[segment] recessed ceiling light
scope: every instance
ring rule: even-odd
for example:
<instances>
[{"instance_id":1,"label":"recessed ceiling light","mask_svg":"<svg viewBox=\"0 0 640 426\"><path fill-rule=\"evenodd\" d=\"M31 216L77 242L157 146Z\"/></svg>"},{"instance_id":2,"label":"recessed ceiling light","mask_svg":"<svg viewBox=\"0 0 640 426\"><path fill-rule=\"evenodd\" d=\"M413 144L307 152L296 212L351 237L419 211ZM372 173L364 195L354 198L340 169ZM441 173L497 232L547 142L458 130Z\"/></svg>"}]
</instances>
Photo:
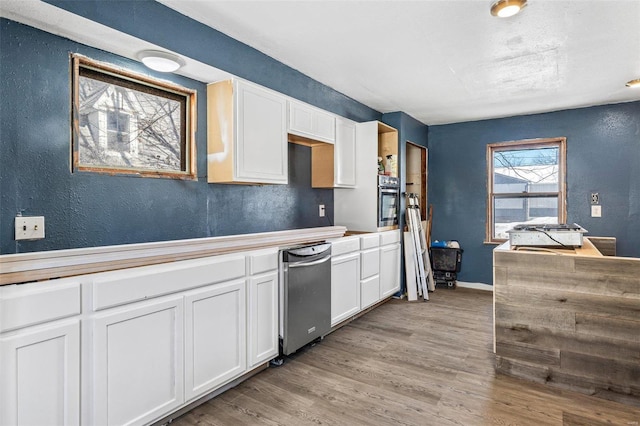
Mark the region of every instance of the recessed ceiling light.
<instances>
[{"instance_id":1,"label":"recessed ceiling light","mask_svg":"<svg viewBox=\"0 0 640 426\"><path fill-rule=\"evenodd\" d=\"M631 80L626 83L626 87L635 88L640 88L640 79L633 79L635 80Z\"/></svg>"},{"instance_id":2,"label":"recessed ceiling light","mask_svg":"<svg viewBox=\"0 0 640 426\"><path fill-rule=\"evenodd\" d=\"M148 68L161 72L173 72L177 70L185 64L184 60L175 54L161 51L150 50L140 51L137 56Z\"/></svg>"},{"instance_id":3,"label":"recessed ceiling light","mask_svg":"<svg viewBox=\"0 0 640 426\"><path fill-rule=\"evenodd\" d=\"M520 12L527 4L527 0L498 0L493 3L491 7L491 15L499 17L504 18L512 16Z\"/></svg>"}]
</instances>

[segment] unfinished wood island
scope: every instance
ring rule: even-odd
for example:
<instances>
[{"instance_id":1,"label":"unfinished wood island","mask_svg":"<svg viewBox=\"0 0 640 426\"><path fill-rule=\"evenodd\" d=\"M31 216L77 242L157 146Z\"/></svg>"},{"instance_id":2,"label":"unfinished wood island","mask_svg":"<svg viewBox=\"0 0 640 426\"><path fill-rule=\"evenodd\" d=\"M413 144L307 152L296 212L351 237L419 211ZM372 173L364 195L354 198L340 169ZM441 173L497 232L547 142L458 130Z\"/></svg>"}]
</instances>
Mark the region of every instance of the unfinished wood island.
<instances>
[{"instance_id":1,"label":"unfinished wood island","mask_svg":"<svg viewBox=\"0 0 640 426\"><path fill-rule=\"evenodd\" d=\"M496 372L640 406L640 258L615 257L615 238L584 238L584 247L575 250L515 249L506 242L494 250L494 347L496 358Z\"/></svg>"}]
</instances>

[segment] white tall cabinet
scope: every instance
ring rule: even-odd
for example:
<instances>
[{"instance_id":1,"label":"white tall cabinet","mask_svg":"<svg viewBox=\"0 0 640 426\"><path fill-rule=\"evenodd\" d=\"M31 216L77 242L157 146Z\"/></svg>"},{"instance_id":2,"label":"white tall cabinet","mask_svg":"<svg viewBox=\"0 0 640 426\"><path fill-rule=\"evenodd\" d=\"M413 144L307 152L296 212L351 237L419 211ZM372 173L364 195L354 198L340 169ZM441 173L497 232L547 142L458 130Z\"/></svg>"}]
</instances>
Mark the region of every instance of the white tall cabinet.
<instances>
[{"instance_id":1,"label":"white tall cabinet","mask_svg":"<svg viewBox=\"0 0 640 426\"><path fill-rule=\"evenodd\" d=\"M334 152L334 187L339 188L352 188L356 187L357 181L356 170L357 158L356 135L356 123L350 120L340 117L336 117L336 138Z\"/></svg>"},{"instance_id":2,"label":"white tall cabinet","mask_svg":"<svg viewBox=\"0 0 640 426\"><path fill-rule=\"evenodd\" d=\"M347 185L339 187L334 190L334 220L337 225L346 226L350 231L367 232L377 232L391 229L378 227L377 216L377 181L378 171L377 160L378 156L384 157L389 154L398 155L398 134L397 130L381 122L375 121L356 124L355 139L355 149L357 153L355 164L355 177L357 184L353 187Z\"/></svg>"},{"instance_id":3,"label":"white tall cabinet","mask_svg":"<svg viewBox=\"0 0 640 426\"><path fill-rule=\"evenodd\" d=\"M235 79L208 84L207 89L207 162L208 166L207 175L209 183L287 184L288 180L287 127L287 98L281 94L252 83Z\"/></svg>"}]
</instances>

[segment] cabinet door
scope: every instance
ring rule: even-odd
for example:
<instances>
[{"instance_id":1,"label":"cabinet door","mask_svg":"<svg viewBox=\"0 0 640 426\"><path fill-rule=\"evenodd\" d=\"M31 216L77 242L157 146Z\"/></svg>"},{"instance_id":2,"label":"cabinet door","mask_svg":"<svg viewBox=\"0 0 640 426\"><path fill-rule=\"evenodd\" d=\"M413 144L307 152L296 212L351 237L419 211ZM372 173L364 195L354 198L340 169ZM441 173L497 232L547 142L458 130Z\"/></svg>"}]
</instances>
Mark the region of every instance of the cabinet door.
<instances>
[{"instance_id":1,"label":"cabinet door","mask_svg":"<svg viewBox=\"0 0 640 426\"><path fill-rule=\"evenodd\" d=\"M334 150L334 158L335 166L334 171L335 175L334 186L339 187L356 187L356 126L354 122L343 118L336 118L336 138Z\"/></svg>"},{"instance_id":2,"label":"cabinet door","mask_svg":"<svg viewBox=\"0 0 640 426\"><path fill-rule=\"evenodd\" d=\"M278 356L279 351L278 344L278 275L277 270L273 272L253 277L249 279L248 296L249 302L248 319L249 323L248 332L248 345L249 367L255 366L262 362L267 361Z\"/></svg>"},{"instance_id":3,"label":"cabinet door","mask_svg":"<svg viewBox=\"0 0 640 426\"><path fill-rule=\"evenodd\" d=\"M93 424L106 425L137 425L146 424L161 417L181 405L183 400L183 301L181 296L145 304L138 304L99 315L93 319L94 395L94 415Z\"/></svg>"},{"instance_id":4,"label":"cabinet door","mask_svg":"<svg viewBox=\"0 0 640 426\"><path fill-rule=\"evenodd\" d=\"M372 277L361 281L361 309L364 309L374 304L380 300L380 275L376 275Z\"/></svg>"},{"instance_id":5,"label":"cabinet door","mask_svg":"<svg viewBox=\"0 0 640 426\"><path fill-rule=\"evenodd\" d=\"M375 275L378 275L380 270L380 255L379 248L372 249L364 250L361 253L361 279L365 279Z\"/></svg>"},{"instance_id":6,"label":"cabinet door","mask_svg":"<svg viewBox=\"0 0 640 426\"><path fill-rule=\"evenodd\" d=\"M400 288L400 244L394 244L381 247L380 252L380 297L383 298L390 296L397 292Z\"/></svg>"},{"instance_id":7,"label":"cabinet door","mask_svg":"<svg viewBox=\"0 0 640 426\"><path fill-rule=\"evenodd\" d=\"M185 295L186 308L185 317L186 321L185 348L185 399L189 401L244 373L246 369L246 300L244 279L215 285Z\"/></svg>"},{"instance_id":8,"label":"cabinet door","mask_svg":"<svg viewBox=\"0 0 640 426\"><path fill-rule=\"evenodd\" d=\"M237 94L237 99L236 175L236 179L252 182L275 183L287 184L288 175L286 125L286 98L272 91L247 83L238 81L236 86Z\"/></svg>"},{"instance_id":9,"label":"cabinet door","mask_svg":"<svg viewBox=\"0 0 640 426\"><path fill-rule=\"evenodd\" d=\"M288 132L300 136L328 143L334 143L336 136L336 120L334 115L323 110L304 103L291 100L289 100L289 119Z\"/></svg>"},{"instance_id":10,"label":"cabinet door","mask_svg":"<svg viewBox=\"0 0 640 426\"><path fill-rule=\"evenodd\" d=\"M358 252L347 255L336 257L332 259L331 277L331 327L346 319L354 315L360 311L360 256Z\"/></svg>"},{"instance_id":11,"label":"cabinet door","mask_svg":"<svg viewBox=\"0 0 640 426\"><path fill-rule=\"evenodd\" d=\"M73 319L51 325L46 325L23 330L8 337L0 337L0 377L0 425L78 425L80 416L80 329L79 320Z\"/></svg>"}]
</instances>

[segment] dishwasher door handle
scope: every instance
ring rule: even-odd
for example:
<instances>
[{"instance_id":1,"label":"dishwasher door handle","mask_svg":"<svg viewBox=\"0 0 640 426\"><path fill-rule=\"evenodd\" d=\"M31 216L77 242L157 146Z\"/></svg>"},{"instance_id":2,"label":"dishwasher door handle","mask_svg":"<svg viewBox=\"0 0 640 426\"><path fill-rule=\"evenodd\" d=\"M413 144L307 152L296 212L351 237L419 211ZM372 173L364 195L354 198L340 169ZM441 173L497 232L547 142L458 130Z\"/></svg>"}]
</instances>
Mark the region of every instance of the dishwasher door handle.
<instances>
[{"instance_id":1,"label":"dishwasher door handle","mask_svg":"<svg viewBox=\"0 0 640 426\"><path fill-rule=\"evenodd\" d=\"M331 258L332 257L328 256L318 260L307 262L301 261L303 262L289 263L288 266L290 268L295 268L311 266L321 264L331 259Z\"/></svg>"}]
</instances>

